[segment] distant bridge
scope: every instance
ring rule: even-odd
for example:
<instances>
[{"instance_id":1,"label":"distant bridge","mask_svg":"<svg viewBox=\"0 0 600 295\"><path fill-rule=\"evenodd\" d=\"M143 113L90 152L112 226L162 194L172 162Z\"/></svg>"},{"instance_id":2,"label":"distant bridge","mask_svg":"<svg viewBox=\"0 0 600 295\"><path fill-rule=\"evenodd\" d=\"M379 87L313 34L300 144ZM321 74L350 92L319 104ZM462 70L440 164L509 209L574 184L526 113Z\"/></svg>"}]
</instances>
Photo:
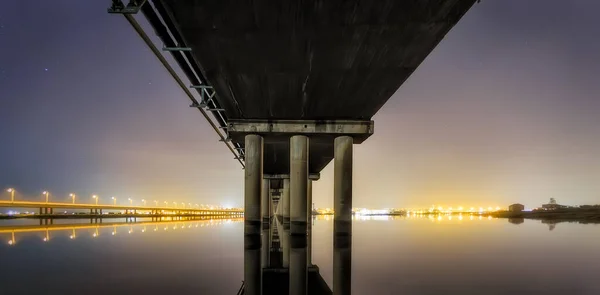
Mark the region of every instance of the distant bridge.
<instances>
[{"instance_id":1,"label":"distant bridge","mask_svg":"<svg viewBox=\"0 0 600 295\"><path fill-rule=\"evenodd\" d=\"M163 206L130 206L116 205L73 203L43 202L15 201L0 201L0 207L11 208L32 208L39 209L39 214L48 217L55 215L54 209L79 210L89 210L92 215L101 215L107 211L125 211L126 214L145 214L149 216L172 215L219 215L242 216L244 212L240 209L200 208L171 207Z\"/></svg>"}]
</instances>

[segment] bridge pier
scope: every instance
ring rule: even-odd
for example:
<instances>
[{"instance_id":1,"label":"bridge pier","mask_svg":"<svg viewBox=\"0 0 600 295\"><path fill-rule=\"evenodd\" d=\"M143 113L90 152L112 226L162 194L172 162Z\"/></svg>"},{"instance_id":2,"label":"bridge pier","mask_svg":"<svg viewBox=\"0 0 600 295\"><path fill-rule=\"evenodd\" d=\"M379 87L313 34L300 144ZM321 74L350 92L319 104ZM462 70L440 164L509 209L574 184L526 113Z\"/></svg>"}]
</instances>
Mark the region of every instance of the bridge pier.
<instances>
[{"instance_id":1,"label":"bridge pier","mask_svg":"<svg viewBox=\"0 0 600 295\"><path fill-rule=\"evenodd\" d=\"M307 206L308 170L309 140L307 136L301 135L295 135L290 138L290 235L306 235L307 225L307 215L306 210Z\"/></svg>"},{"instance_id":2,"label":"bridge pier","mask_svg":"<svg viewBox=\"0 0 600 295\"><path fill-rule=\"evenodd\" d=\"M261 192L261 202L262 222L265 223L269 224L271 214L270 209L270 180L268 179L263 179L262 187Z\"/></svg>"},{"instance_id":3,"label":"bridge pier","mask_svg":"<svg viewBox=\"0 0 600 295\"><path fill-rule=\"evenodd\" d=\"M263 139L260 135L252 134L245 135L245 179L244 194L245 192L244 209L245 216L244 221L244 231L245 235L260 235L261 215L261 198L263 179Z\"/></svg>"},{"instance_id":4,"label":"bridge pier","mask_svg":"<svg viewBox=\"0 0 600 295\"><path fill-rule=\"evenodd\" d=\"M352 231L352 190L353 156L353 138L349 136L341 136L334 139L334 235L351 235Z\"/></svg>"},{"instance_id":5,"label":"bridge pier","mask_svg":"<svg viewBox=\"0 0 600 295\"><path fill-rule=\"evenodd\" d=\"M282 202L282 212L283 220L284 224L289 224L290 220L290 178L285 178L287 179L283 179L283 183Z\"/></svg>"}]
</instances>

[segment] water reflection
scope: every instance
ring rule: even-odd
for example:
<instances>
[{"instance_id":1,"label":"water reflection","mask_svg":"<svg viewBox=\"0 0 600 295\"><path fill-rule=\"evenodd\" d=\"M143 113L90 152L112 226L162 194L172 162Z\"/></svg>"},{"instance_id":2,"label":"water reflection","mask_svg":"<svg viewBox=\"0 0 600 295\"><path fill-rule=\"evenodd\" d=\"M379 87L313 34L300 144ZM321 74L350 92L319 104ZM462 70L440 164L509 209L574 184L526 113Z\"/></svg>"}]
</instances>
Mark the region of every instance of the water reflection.
<instances>
[{"instance_id":1,"label":"water reflection","mask_svg":"<svg viewBox=\"0 0 600 295\"><path fill-rule=\"evenodd\" d=\"M278 294L302 295L309 294L334 294L321 275L318 266L312 263L312 222L307 229L307 235L291 235L289 225L280 218L275 218L268 223L263 223L261 235L245 235L244 240L244 281L239 294L255 294L259 295ZM345 265L342 269L349 271L349 263L351 254L349 245L350 236L346 236L339 245L341 255L333 262ZM340 277L341 284L346 285L349 293L349 285L350 276L343 270ZM350 294L348 293L334 293L338 294Z\"/></svg>"},{"instance_id":2,"label":"water reflection","mask_svg":"<svg viewBox=\"0 0 600 295\"><path fill-rule=\"evenodd\" d=\"M73 240L82 235L88 235L94 238L101 236L101 233L109 228L111 236L116 236L120 233L124 233L131 234L135 232L144 233L148 231L159 231L159 229L167 230L188 229L203 227L217 226L228 223L244 221L242 218L233 219L229 218L204 218L182 217L162 217L164 218L114 219L116 220L106 219L101 223L94 221L87 223L75 220L69 220L58 223L51 222L40 225L36 224L34 220L22 220L9 225L0 226L0 237L5 235L9 237L7 241L7 245L14 246L18 245L18 239L21 235L26 236L41 236L42 242L48 242L56 235L68 235L69 239Z\"/></svg>"}]
</instances>

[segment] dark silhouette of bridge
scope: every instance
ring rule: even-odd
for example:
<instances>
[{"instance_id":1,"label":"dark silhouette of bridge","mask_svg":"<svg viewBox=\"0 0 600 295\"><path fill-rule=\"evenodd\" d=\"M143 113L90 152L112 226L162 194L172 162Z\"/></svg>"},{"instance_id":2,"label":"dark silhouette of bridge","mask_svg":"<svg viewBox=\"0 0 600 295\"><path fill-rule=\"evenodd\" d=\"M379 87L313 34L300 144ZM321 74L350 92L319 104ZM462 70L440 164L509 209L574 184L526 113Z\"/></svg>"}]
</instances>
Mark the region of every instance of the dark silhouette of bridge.
<instances>
[{"instance_id":1,"label":"dark silhouette of bridge","mask_svg":"<svg viewBox=\"0 0 600 295\"><path fill-rule=\"evenodd\" d=\"M191 102L209 122L223 142L245 169L245 235L247 241L255 241L260 236L263 222L268 225L274 216L278 216L291 237L309 240L312 193L312 183L327 164L334 160L334 232L349 253L351 246L351 237L352 207L352 168L353 144L360 144L374 132L374 123L371 119L477 0L310 0L306 1L174 0L133 0L126 5L119 0L114 0L108 12L123 14L177 82ZM260 260L246 259L244 294L263 294L262 280L251 279L252 275L262 274ZM301 282L289 288L290 294L306 294L307 264L300 265L290 260L289 277ZM161 52L133 16L141 12L164 44ZM342 255L340 259L334 259L334 278L350 276L350 255ZM333 279L333 294L350 294L349 284ZM180 77L162 53L170 53L185 77Z\"/></svg>"}]
</instances>

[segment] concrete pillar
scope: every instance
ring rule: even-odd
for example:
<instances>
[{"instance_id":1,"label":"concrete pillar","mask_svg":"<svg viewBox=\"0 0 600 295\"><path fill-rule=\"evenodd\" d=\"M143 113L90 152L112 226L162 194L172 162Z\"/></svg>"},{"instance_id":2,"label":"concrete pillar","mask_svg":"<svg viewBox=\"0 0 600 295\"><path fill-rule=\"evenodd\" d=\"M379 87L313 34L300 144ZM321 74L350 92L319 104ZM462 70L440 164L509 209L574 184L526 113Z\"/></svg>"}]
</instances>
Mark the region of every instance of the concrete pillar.
<instances>
[{"instance_id":1,"label":"concrete pillar","mask_svg":"<svg viewBox=\"0 0 600 295\"><path fill-rule=\"evenodd\" d=\"M306 263L307 261L307 266L311 266L312 264L312 202L312 193L313 185L312 187L313 181L308 179L307 200L307 245L306 249L307 255L306 253L307 258Z\"/></svg>"},{"instance_id":2,"label":"concrete pillar","mask_svg":"<svg viewBox=\"0 0 600 295\"><path fill-rule=\"evenodd\" d=\"M246 295L262 295L262 280L261 257L261 240L260 235L245 235L244 240L244 293Z\"/></svg>"},{"instance_id":3,"label":"concrete pillar","mask_svg":"<svg viewBox=\"0 0 600 295\"><path fill-rule=\"evenodd\" d=\"M270 180L268 179L263 179L262 187L261 192L261 209L262 219L263 223L268 223L270 219L270 187Z\"/></svg>"},{"instance_id":4,"label":"concrete pillar","mask_svg":"<svg viewBox=\"0 0 600 295\"><path fill-rule=\"evenodd\" d=\"M289 224L290 218L290 179L283 179L282 203L282 210L283 222Z\"/></svg>"},{"instance_id":5,"label":"concrete pillar","mask_svg":"<svg viewBox=\"0 0 600 295\"><path fill-rule=\"evenodd\" d=\"M307 225L307 216L306 207L307 209L308 167L309 141L308 137L301 135L291 136L290 143L290 231L291 235L306 235Z\"/></svg>"},{"instance_id":6,"label":"concrete pillar","mask_svg":"<svg viewBox=\"0 0 600 295\"><path fill-rule=\"evenodd\" d=\"M307 227L310 229L312 226L312 211L313 197L312 193L313 189L313 182L312 180L308 180L307 185L307 204L306 202L307 210Z\"/></svg>"},{"instance_id":7,"label":"concrete pillar","mask_svg":"<svg viewBox=\"0 0 600 295\"><path fill-rule=\"evenodd\" d=\"M307 295L307 288L308 284L307 275L307 268L306 235L292 235L290 238L291 243L290 252L289 281L289 295Z\"/></svg>"},{"instance_id":8,"label":"concrete pillar","mask_svg":"<svg viewBox=\"0 0 600 295\"><path fill-rule=\"evenodd\" d=\"M334 246L333 269L333 295L350 295L351 293L351 244L352 235L344 235L338 236L334 235Z\"/></svg>"},{"instance_id":9,"label":"concrete pillar","mask_svg":"<svg viewBox=\"0 0 600 295\"><path fill-rule=\"evenodd\" d=\"M49 208L50 212L50 214L53 214L53 208Z\"/></svg>"},{"instance_id":10,"label":"concrete pillar","mask_svg":"<svg viewBox=\"0 0 600 295\"><path fill-rule=\"evenodd\" d=\"M258 135L251 134L245 136L245 185L244 189L245 197L244 205L245 215L245 227L244 231L245 235L260 235L261 218L261 197L263 178L263 138Z\"/></svg>"},{"instance_id":11,"label":"concrete pillar","mask_svg":"<svg viewBox=\"0 0 600 295\"><path fill-rule=\"evenodd\" d=\"M352 231L352 175L353 169L352 165L353 157L353 141L352 137L346 136L335 137L334 146L334 235L351 235Z\"/></svg>"},{"instance_id":12,"label":"concrete pillar","mask_svg":"<svg viewBox=\"0 0 600 295\"><path fill-rule=\"evenodd\" d=\"M43 214L43 210L41 207L39 210L39 214L42 215Z\"/></svg>"}]
</instances>

